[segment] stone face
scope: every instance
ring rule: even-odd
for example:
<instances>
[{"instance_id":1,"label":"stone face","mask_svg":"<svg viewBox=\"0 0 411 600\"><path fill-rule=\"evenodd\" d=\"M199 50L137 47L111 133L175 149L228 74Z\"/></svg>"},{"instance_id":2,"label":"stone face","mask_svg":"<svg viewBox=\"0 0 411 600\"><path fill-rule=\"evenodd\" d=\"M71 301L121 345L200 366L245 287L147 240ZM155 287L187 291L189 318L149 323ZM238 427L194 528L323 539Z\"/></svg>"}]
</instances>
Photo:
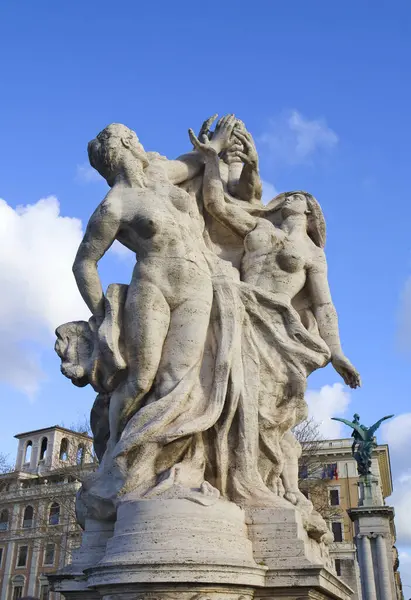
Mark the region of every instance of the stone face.
<instances>
[{"instance_id":1,"label":"stone face","mask_svg":"<svg viewBox=\"0 0 411 600\"><path fill-rule=\"evenodd\" d=\"M73 267L77 285L92 314L90 321L69 323L58 327L56 349L62 360L62 372L78 386L91 384L98 394L91 419L100 469L85 480L76 507L82 523L116 521L113 537L108 540L103 560L87 569L88 585L99 587L173 581L208 583L258 586L267 585L267 569L315 568L317 585L328 556L329 533L326 524L298 488L298 460L301 449L291 430L306 417L305 391L307 375L330 362L348 385L358 387L360 376L342 352L335 309L328 289L324 218L317 200L304 191L279 195L263 207L256 147L244 124L228 114L209 132L213 119L206 120L198 139L190 129L193 151L173 160L145 151L134 132L121 124L108 125L89 145L89 160L112 188L91 217ZM134 252L137 260L129 285L111 284L104 294L96 266L116 239ZM251 521L245 527L243 508ZM272 566L257 565L259 558Z\"/></svg>"}]
</instances>

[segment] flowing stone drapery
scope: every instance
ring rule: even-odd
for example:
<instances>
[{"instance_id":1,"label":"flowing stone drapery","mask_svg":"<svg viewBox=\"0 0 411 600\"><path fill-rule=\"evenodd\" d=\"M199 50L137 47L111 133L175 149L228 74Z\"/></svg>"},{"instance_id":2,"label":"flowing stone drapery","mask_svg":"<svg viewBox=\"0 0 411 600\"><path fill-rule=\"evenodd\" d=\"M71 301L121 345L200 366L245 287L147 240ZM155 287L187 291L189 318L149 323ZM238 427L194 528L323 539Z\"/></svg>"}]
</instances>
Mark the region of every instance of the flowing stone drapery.
<instances>
[{"instance_id":1,"label":"flowing stone drapery","mask_svg":"<svg viewBox=\"0 0 411 600\"><path fill-rule=\"evenodd\" d=\"M171 162L155 153L146 153L133 132L123 125L111 125L90 143L90 160L113 188L91 219L74 267L79 287L93 314L89 322L75 322L58 327L56 349L62 359L62 372L80 386L90 383L99 394L91 414L100 468L84 482L77 510L86 518L112 518L117 500L131 494L135 498L187 498L203 504L214 504L220 495L243 506L296 506L306 515L306 529L319 539L328 531L297 487L298 446L290 430L307 415L304 397L307 376L330 361L354 388L359 382L358 374L342 353L335 313L328 290L323 250L325 227L320 207L312 197L304 193L282 194L265 207L250 197L249 201L229 195L230 182L220 175L226 169L216 156L229 150L236 121L230 115L218 125L210 143L215 151L214 168L218 174L224 206L232 204L251 225L243 236L224 231L206 200L210 162L196 151ZM97 262L116 239L137 253L137 263L129 286L110 285L104 296L97 274ZM281 211L286 203L289 217L297 214L300 230L293 236L282 223ZM317 295L306 289L308 276L319 288ZM263 258L268 265L263 276L258 270ZM249 168L250 180L255 182L259 172ZM244 158L249 150L242 128ZM150 338L148 325L156 325Z\"/></svg>"}]
</instances>

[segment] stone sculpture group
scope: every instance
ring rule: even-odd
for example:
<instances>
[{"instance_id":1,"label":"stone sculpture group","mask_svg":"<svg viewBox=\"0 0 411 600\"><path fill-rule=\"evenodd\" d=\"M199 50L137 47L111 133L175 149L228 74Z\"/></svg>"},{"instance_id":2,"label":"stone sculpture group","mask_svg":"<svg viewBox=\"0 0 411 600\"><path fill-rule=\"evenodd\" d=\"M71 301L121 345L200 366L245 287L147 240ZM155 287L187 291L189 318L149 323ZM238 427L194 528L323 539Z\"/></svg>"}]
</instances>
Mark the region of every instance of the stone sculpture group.
<instances>
[{"instance_id":1,"label":"stone sculpture group","mask_svg":"<svg viewBox=\"0 0 411 600\"><path fill-rule=\"evenodd\" d=\"M292 430L308 415L304 397L307 375L331 362L346 384L355 389L360 383L359 375L341 349L337 315L329 291L325 253L325 223L321 207L312 195L302 191L282 193L263 206L257 153L252 137L241 121L230 115L223 117L211 132L214 117L205 122L198 136L189 130L193 150L173 161L143 148L134 131L121 124L110 124L87 146L91 165L105 178L111 189L91 217L73 267L79 290L92 314L91 320L66 323L57 329L56 349L62 361L62 371L77 386L91 385L98 394L90 417L100 468L84 482L76 504L80 523L87 516L100 520L113 519L119 499L179 498L210 506L221 498L245 507L295 507L302 514L307 533L318 541L327 539L327 526L298 487L298 460L301 450ZM96 265L116 239L137 255L130 285L111 284L104 294Z\"/></svg>"}]
</instances>

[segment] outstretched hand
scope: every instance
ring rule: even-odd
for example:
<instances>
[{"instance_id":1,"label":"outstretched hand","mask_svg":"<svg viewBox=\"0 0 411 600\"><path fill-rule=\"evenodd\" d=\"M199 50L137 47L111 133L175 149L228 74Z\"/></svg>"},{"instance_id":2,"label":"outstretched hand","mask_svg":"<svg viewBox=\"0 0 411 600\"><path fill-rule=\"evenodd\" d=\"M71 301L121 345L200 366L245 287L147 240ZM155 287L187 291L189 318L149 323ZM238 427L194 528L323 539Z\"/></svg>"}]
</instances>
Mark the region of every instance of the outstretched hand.
<instances>
[{"instance_id":1,"label":"outstretched hand","mask_svg":"<svg viewBox=\"0 0 411 600\"><path fill-rule=\"evenodd\" d=\"M193 130L189 129L188 131L191 143L192 143L194 148L199 152L205 156L218 156L218 152L210 142L208 137L204 137L202 142L195 134Z\"/></svg>"},{"instance_id":2,"label":"outstretched hand","mask_svg":"<svg viewBox=\"0 0 411 600\"><path fill-rule=\"evenodd\" d=\"M340 374L344 381L346 385L354 389L361 386L361 381L359 373L351 363L345 356L341 354L342 355L334 355L331 360L333 366L336 371Z\"/></svg>"},{"instance_id":3,"label":"outstretched hand","mask_svg":"<svg viewBox=\"0 0 411 600\"><path fill-rule=\"evenodd\" d=\"M231 145L232 141L232 135L236 120L235 116L232 113L221 118L218 122L215 130L213 134L211 139L210 144L214 147L218 154L227 149Z\"/></svg>"},{"instance_id":4,"label":"outstretched hand","mask_svg":"<svg viewBox=\"0 0 411 600\"><path fill-rule=\"evenodd\" d=\"M198 135L199 140L204 143L205 142L212 139L213 133L210 129L213 123L217 117L219 115L215 114L214 115L205 120L202 125L200 131Z\"/></svg>"},{"instance_id":5,"label":"outstretched hand","mask_svg":"<svg viewBox=\"0 0 411 600\"><path fill-rule=\"evenodd\" d=\"M240 161L253 167L258 168L258 155L251 135L245 130L241 130L236 127L233 130L233 137L235 140L231 147L226 152L226 159L228 163L236 161Z\"/></svg>"}]
</instances>

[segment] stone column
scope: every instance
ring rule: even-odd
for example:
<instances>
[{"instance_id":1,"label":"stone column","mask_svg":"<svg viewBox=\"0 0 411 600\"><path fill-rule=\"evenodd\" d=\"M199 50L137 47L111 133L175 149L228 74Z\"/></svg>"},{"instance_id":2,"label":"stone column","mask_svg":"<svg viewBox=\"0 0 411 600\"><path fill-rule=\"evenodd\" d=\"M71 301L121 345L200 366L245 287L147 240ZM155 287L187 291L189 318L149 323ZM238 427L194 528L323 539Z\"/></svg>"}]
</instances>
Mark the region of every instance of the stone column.
<instances>
[{"instance_id":1,"label":"stone column","mask_svg":"<svg viewBox=\"0 0 411 600\"><path fill-rule=\"evenodd\" d=\"M382 535L377 535L376 540L377 549L378 565L378 571L380 589L381 597L385 600L392 600L392 591L390 581L389 564L387 554L387 547L385 539Z\"/></svg>"},{"instance_id":2,"label":"stone column","mask_svg":"<svg viewBox=\"0 0 411 600\"><path fill-rule=\"evenodd\" d=\"M360 539L360 543L359 547L360 551L360 560L362 567L362 571L361 575L362 579L362 584L364 595L364 600L376 600L377 596L375 582L370 539L368 536L364 535Z\"/></svg>"},{"instance_id":3,"label":"stone column","mask_svg":"<svg viewBox=\"0 0 411 600\"><path fill-rule=\"evenodd\" d=\"M16 543L13 539L10 530L15 529L20 514L20 505L17 501L13 507L10 517L8 534L7 534L9 541L4 544L7 548L7 553L4 571L3 582L0 581L1 589L0 598L4 600L8 598L11 572L14 567L11 560L15 559L15 553Z\"/></svg>"}]
</instances>

